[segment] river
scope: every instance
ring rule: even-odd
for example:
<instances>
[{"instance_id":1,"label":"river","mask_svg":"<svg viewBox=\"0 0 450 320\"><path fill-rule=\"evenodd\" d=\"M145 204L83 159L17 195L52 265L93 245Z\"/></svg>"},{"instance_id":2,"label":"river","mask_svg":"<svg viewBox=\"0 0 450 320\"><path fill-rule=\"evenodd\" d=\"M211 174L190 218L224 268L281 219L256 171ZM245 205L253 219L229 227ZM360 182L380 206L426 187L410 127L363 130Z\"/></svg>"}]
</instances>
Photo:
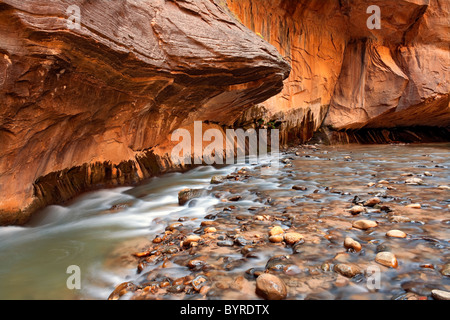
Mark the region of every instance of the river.
<instances>
[{"instance_id":1,"label":"river","mask_svg":"<svg viewBox=\"0 0 450 320\"><path fill-rule=\"evenodd\" d=\"M35 215L26 226L0 227L0 299L106 299L118 284L136 279L136 260L130 255L165 230L166 226L182 217L189 218L184 226L199 224L206 215L220 211L227 203L210 194L183 206L178 205L178 192L184 188L203 188L224 194L239 194L243 200L233 203L239 211L248 214L248 208L270 206L267 212L302 208L301 214L310 219L303 233L312 232L316 238L305 243L302 260L293 260L301 268L322 265L340 253L344 233L367 245L367 254L343 259L354 262L370 258L372 250L368 246L383 242L384 234L391 226L383 223L378 232L362 233L337 226L352 221L353 217L338 214L349 207L356 194L364 198L371 191L400 214L409 216L412 221L401 226L408 235L407 242L387 240L399 259L401 268L387 270L383 275L384 287L376 293L367 291L357 280L347 285L327 287L319 292L319 297L334 299L391 299L410 287L421 287L416 290L426 294L427 284L439 283L441 289L450 289L450 281L439 274L439 267L450 261L450 210L450 191L442 186L449 186L450 144L437 144L320 146L313 148L293 149L282 156L291 158L277 173L264 177L254 174L246 181L230 181L218 186L209 184L213 175L229 175L244 165L240 164L218 168L210 166L199 167L184 173L173 173L153 178L138 186L103 190L83 194L67 204L50 206ZM251 267L264 267L268 258L277 251L282 252L291 250L267 246L259 258L240 267L240 272ZM66 269L72 265L79 266L81 271L81 290L70 290L66 283L69 276ZM290 299L300 299L307 297L307 290L291 289ZM407 173L424 180L422 185L406 185ZM386 179L393 188L388 189L382 186L367 187L368 182L377 183ZM368 215L381 220L387 218L378 211L369 211ZM421 209L403 209L410 203L421 203ZM292 185L303 185L306 191L292 190ZM256 171L259 166L246 164L249 171ZM242 298L241 296L224 294L223 298Z\"/></svg>"}]
</instances>

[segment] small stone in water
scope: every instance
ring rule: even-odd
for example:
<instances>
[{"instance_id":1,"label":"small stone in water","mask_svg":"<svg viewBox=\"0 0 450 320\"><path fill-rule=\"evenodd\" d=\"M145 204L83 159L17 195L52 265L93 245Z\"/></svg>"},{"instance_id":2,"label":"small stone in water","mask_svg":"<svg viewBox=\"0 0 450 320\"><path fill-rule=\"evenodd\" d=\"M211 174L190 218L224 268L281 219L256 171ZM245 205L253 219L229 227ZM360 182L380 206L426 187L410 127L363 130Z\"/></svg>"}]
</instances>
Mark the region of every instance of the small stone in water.
<instances>
[{"instance_id":1,"label":"small stone in water","mask_svg":"<svg viewBox=\"0 0 450 320\"><path fill-rule=\"evenodd\" d=\"M183 284L177 284L179 285L175 285L167 288L167 291L171 293L180 293L184 291L185 287Z\"/></svg>"},{"instance_id":2,"label":"small stone in water","mask_svg":"<svg viewBox=\"0 0 450 320\"><path fill-rule=\"evenodd\" d=\"M279 277L269 274L265 273L261 275L256 279L256 293L261 297L267 300L281 300L287 297L287 289L285 284Z\"/></svg>"},{"instance_id":3,"label":"small stone in water","mask_svg":"<svg viewBox=\"0 0 450 320\"><path fill-rule=\"evenodd\" d=\"M444 266L441 271L441 273L442 275L450 277L450 263L449 263L445 265Z\"/></svg>"},{"instance_id":4,"label":"small stone in water","mask_svg":"<svg viewBox=\"0 0 450 320\"><path fill-rule=\"evenodd\" d=\"M213 184L220 184L224 182L225 178L224 176L216 175L212 177L210 183Z\"/></svg>"},{"instance_id":5,"label":"small stone in water","mask_svg":"<svg viewBox=\"0 0 450 320\"><path fill-rule=\"evenodd\" d=\"M308 189L306 187L302 186L295 185L291 188L294 190L305 191Z\"/></svg>"},{"instance_id":6,"label":"small stone in water","mask_svg":"<svg viewBox=\"0 0 450 320\"><path fill-rule=\"evenodd\" d=\"M420 209L421 209L421 204L417 203L413 204L410 204L406 206L407 208Z\"/></svg>"},{"instance_id":7,"label":"small stone in water","mask_svg":"<svg viewBox=\"0 0 450 320\"><path fill-rule=\"evenodd\" d=\"M361 251L362 247L360 243L357 241L349 237L346 237L344 241L344 247L348 249L352 249L356 251L357 252Z\"/></svg>"},{"instance_id":8,"label":"small stone in water","mask_svg":"<svg viewBox=\"0 0 450 320\"><path fill-rule=\"evenodd\" d=\"M185 204L192 199L197 198L198 198L204 195L205 191L206 190L200 189L191 189L187 188L182 190L178 193L178 201L181 206Z\"/></svg>"},{"instance_id":9,"label":"small stone in water","mask_svg":"<svg viewBox=\"0 0 450 320\"><path fill-rule=\"evenodd\" d=\"M174 246L170 246L166 248L166 250L165 248L163 252L169 254L173 254L178 252L178 247Z\"/></svg>"},{"instance_id":10,"label":"small stone in water","mask_svg":"<svg viewBox=\"0 0 450 320\"><path fill-rule=\"evenodd\" d=\"M235 243L231 240L225 240L217 242L217 245L223 247L232 247L234 244Z\"/></svg>"},{"instance_id":11,"label":"small stone in water","mask_svg":"<svg viewBox=\"0 0 450 320\"><path fill-rule=\"evenodd\" d=\"M269 232L269 234L270 236L283 234L284 232L284 231L280 226L276 226L272 228Z\"/></svg>"},{"instance_id":12,"label":"small stone in water","mask_svg":"<svg viewBox=\"0 0 450 320\"><path fill-rule=\"evenodd\" d=\"M357 266L353 264L346 264L343 263L335 265L334 270L344 276L350 278L352 278L357 275L362 273L361 269Z\"/></svg>"},{"instance_id":13,"label":"small stone in water","mask_svg":"<svg viewBox=\"0 0 450 320\"><path fill-rule=\"evenodd\" d=\"M382 202L381 201L378 197L373 197L375 198L372 198L368 200L364 203L364 205L369 207L373 207L378 204Z\"/></svg>"},{"instance_id":14,"label":"small stone in water","mask_svg":"<svg viewBox=\"0 0 450 320\"><path fill-rule=\"evenodd\" d=\"M269 237L269 241L273 243L278 243L282 242L284 238L283 235L279 234L275 235L273 235Z\"/></svg>"},{"instance_id":15,"label":"small stone in water","mask_svg":"<svg viewBox=\"0 0 450 320\"><path fill-rule=\"evenodd\" d=\"M197 259L193 259L188 262L188 267L191 269L198 269L205 265L207 263L203 260Z\"/></svg>"},{"instance_id":16,"label":"small stone in water","mask_svg":"<svg viewBox=\"0 0 450 320\"><path fill-rule=\"evenodd\" d=\"M228 200L228 201L235 202L239 201L242 197L238 195L236 196L230 197Z\"/></svg>"},{"instance_id":17,"label":"small stone in water","mask_svg":"<svg viewBox=\"0 0 450 320\"><path fill-rule=\"evenodd\" d=\"M450 300L450 292L441 290L433 290L431 291L433 298L434 298L438 300Z\"/></svg>"},{"instance_id":18,"label":"small stone in water","mask_svg":"<svg viewBox=\"0 0 450 320\"><path fill-rule=\"evenodd\" d=\"M245 238L241 237L237 237L235 240L235 243L240 246L245 246L249 243L248 242Z\"/></svg>"},{"instance_id":19,"label":"small stone in water","mask_svg":"<svg viewBox=\"0 0 450 320\"><path fill-rule=\"evenodd\" d=\"M295 232L289 232L284 235L284 239L286 243L291 245L296 243L300 241L304 238L303 235L300 234Z\"/></svg>"},{"instance_id":20,"label":"small stone in water","mask_svg":"<svg viewBox=\"0 0 450 320\"><path fill-rule=\"evenodd\" d=\"M204 232L207 233L213 233L217 232L217 229L214 227L208 227L204 229Z\"/></svg>"},{"instance_id":21,"label":"small stone in water","mask_svg":"<svg viewBox=\"0 0 450 320\"><path fill-rule=\"evenodd\" d=\"M376 256L375 261L378 263L387 267L397 268L398 266L398 262L394 254L393 253L384 251L385 252L379 252Z\"/></svg>"},{"instance_id":22,"label":"small stone in water","mask_svg":"<svg viewBox=\"0 0 450 320\"><path fill-rule=\"evenodd\" d=\"M364 230L368 230L366 229L377 227L377 222L369 220L359 220L357 221L356 221L351 225L355 228L356 228Z\"/></svg>"},{"instance_id":23,"label":"small stone in water","mask_svg":"<svg viewBox=\"0 0 450 320\"><path fill-rule=\"evenodd\" d=\"M391 230L386 233L386 236L390 237L399 238L406 238L407 234L400 230Z\"/></svg>"},{"instance_id":24,"label":"small stone in water","mask_svg":"<svg viewBox=\"0 0 450 320\"><path fill-rule=\"evenodd\" d=\"M361 213L366 212L366 208L365 208L361 206L354 206L348 211L353 215L357 215Z\"/></svg>"},{"instance_id":25,"label":"small stone in water","mask_svg":"<svg viewBox=\"0 0 450 320\"><path fill-rule=\"evenodd\" d=\"M193 243L198 242L201 240L201 237L197 235L190 235L186 237L183 241L183 245L188 246L189 246Z\"/></svg>"},{"instance_id":26,"label":"small stone in water","mask_svg":"<svg viewBox=\"0 0 450 320\"><path fill-rule=\"evenodd\" d=\"M422 179L418 178L410 178L405 181L406 184L417 185L422 185L424 183Z\"/></svg>"},{"instance_id":27,"label":"small stone in water","mask_svg":"<svg viewBox=\"0 0 450 320\"><path fill-rule=\"evenodd\" d=\"M394 215L392 216L391 216L387 219L391 222L398 223L402 223L409 222L412 220L408 217L402 216L398 216Z\"/></svg>"}]
</instances>

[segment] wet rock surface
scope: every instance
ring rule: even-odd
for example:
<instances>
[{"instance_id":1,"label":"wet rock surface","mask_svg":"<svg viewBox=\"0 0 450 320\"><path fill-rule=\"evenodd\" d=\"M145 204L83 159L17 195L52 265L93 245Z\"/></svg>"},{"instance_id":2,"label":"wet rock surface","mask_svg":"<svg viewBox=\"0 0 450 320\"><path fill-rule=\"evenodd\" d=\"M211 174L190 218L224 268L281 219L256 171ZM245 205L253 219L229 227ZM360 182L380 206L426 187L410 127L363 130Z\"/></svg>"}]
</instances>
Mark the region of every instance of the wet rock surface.
<instances>
[{"instance_id":1,"label":"wet rock surface","mask_svg":"<svg viewBox=\"0 0 450 320\"><path fill-rule=\"evenodd\" d=\"M448 159L442 155L448 153L448 146L443 146L441 155L427 156L410 151L408 165L401 161L405 151L395 154L396 146L384 146L392 155L382 151L374 153L371 147L352 147L352 160L347 162L348 149L317 146L313 148L302 146L284 151L291 159L292 166L282 167L276 175L262 178L258 166L234 171L233 178L211 187L206 197L218 196L219 202L209 209L204 218L182 221L167 221L167 227L160 235L158 244L151 240L141 251L144 255L134 257L136 266L140 265L140 272L124 285L118 287L110 297L117 299L312 299L323 297L327 299L443 299L450 290L450 235L448 230L449 200L448 190L436 188L448 180ZM372 269L379 270L381 274L380 289L374 290L367 286ZM405 171L423 179L424 184L405 184ZM348 210L356 205L365 208L355 215ZM303 192L293 189L291 185L303 185L308 188ZM421 210L407 207L410 202L422 204ZM236 195L241 196L240 201L229 200ZM425 170L433 175L424 175Z\"/></svg>"}]
</instances>

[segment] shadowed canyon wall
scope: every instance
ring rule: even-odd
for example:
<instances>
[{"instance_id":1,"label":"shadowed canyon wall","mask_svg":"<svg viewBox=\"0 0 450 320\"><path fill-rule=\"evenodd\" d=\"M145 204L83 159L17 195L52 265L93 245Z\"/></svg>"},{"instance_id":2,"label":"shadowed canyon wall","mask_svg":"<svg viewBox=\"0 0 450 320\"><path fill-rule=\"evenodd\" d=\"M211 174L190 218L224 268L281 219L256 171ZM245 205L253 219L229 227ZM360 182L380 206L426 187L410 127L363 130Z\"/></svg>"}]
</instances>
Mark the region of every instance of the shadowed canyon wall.
<instances>
[{"instance_id":1,"label":"shadowed canyon wall","mask_svg":"<svg viewBox=\"0 0 450 320\"><path fill-rule=\"evenodd\" d=\"M354 0L341 1L335 0L326 1L314 0L297 1L293 0L228 0L229 7L244 24L275 46L292 66L292 71L281 93L258 106L259 114L268 121L282 122L285 142L295 139L306 142L321 125L345 133L350 129L355 136L360 128L366 133L371 129L406 127L448 127L450 123L449 94L450 88L450 2L441 0L395 1L376 0L372 1ZM369 29L366 22L371 15L366 9L371 5L377 5L381 11L381 29Z\"/></svg>"}]
</instances>

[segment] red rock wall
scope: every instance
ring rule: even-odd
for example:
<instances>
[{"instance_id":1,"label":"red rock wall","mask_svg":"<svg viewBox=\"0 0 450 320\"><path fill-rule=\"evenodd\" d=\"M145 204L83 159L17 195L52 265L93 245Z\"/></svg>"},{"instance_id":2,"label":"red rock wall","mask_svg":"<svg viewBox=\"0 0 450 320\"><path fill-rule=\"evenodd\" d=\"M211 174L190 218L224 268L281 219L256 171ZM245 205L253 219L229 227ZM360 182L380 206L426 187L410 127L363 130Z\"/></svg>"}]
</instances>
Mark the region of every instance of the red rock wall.
<instances>
[{"instance_id":1,"label":"red rock wall","mask_svg":"<svg viewBox=\"0 0 450 320\"><path fill-rule=\"evenodd\" d=\"M263 103L265 118L283 122L287 142L295 137L304 142L323 124L338 130L369 128L385 128L423 126L434 126L445 127L450 125L449 93L450 89L450 2L437 0L401 1L376 0L372 1L354 0L350 1L280 0L273 1L257 0L227 0L229 7L245 25L274 45L292 66L292 71L285 83L283 92ZM369 5L378 5L381 10L381 29L370 30L366 24L371 14L366 14Z\"/></svg>"},{"instance_id":2,"label":"red rock wall","mask_svg":"<svg viewBox=\"0 0 450 320\"><path fill-rule=\"evenodd\" d=\"M280 92L290 69L288 63L281 58L276 49L233 19L227 8L208 0L164 1L87 1L79 0L69 2L79 6L81 15L81 29L68 29L67 0L4 0L0 7L0 224L23 223L33 211L50 203L60 202L89 189L135 182L171 167L167 155L171 132L180 127L187 126L195 120L211 121L221 125L230 125L249 104L259 103Z\"/></svg>"}]
</instances>

